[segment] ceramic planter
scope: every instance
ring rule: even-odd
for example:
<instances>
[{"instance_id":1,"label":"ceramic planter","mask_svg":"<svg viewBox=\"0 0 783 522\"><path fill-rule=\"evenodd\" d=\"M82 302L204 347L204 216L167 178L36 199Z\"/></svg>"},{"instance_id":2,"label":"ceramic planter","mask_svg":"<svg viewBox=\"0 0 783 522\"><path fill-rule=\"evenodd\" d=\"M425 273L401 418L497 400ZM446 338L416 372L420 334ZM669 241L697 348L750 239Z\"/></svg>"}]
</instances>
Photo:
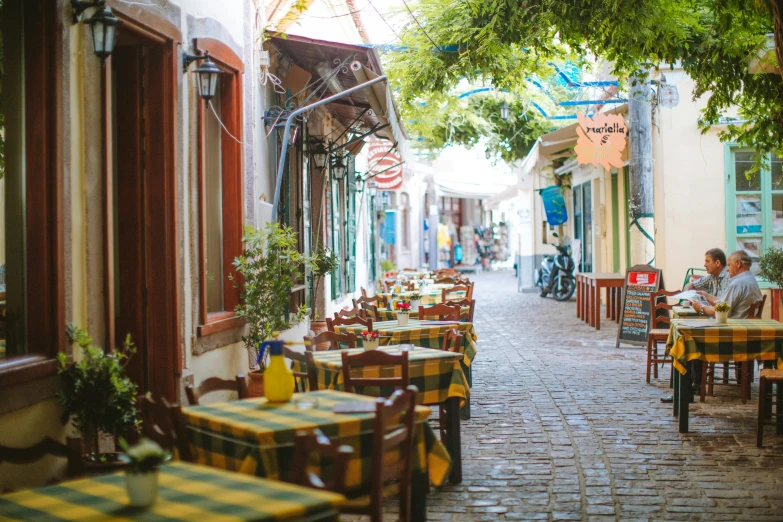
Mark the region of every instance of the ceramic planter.
<instances>
[{"instance_id":1,"label":"ceramic planter","mask_svg":"<svg viewBox=\"0 0 783 522\"><path fill-rule=\"evenodd\" d=\"M248 393L249 397L264 397L264 378L263 374L260 370L256 369L257 370L251 370L248 374L249 379L248 384Z\"/></svg>"},{"instance_id":2,"label":"ceramic planter","mask_svg":"<svg viewBox=\"0 0 783 522\"><path fill-rule=\"evenodd\" d=\"M379 346L379 341L376 339L371 341L363 340L362 342L364 351L374 350L378 348Z\"/></svg>"},{"instance_id":3,"label":"ceramic planter","mask_svg":"<svg viewBox=\"0 0 783 522\"><path fill-rule=\"evenodd\" d=\"M416 299L418 300L411 300L410 302L412 311L413 310L418 310L418 309L420 306L420 299Z\"/></svg>"},{"instance_id":4,"label":"ceramic planter","mask_svg":"<svg viewBox=\"0 0 783 522\"><path fill-rule=\"evenodd\" d=\"M727 324L728 317L729 313L729 311L722 312L718 311L715 312L716 316L716 323L721 324Z\"/></svg>"},{"instance_id":5,"label":"ceramic planter","mask_svg":"<svg viewBox=\"0 0 783 522\"><path fill-rule=\"evenodd\" d=\"M131 506L138 507L148 507L156 502L158 490L158 470L145 473L126 473L125 478L126 489Z\"/></svg>"},{"instance_id":6,"label":"ceramic planter","mask_svg":"<svg viewBox=\"0 0 783 522\"><path fill-rule=\"evenodd\" d=\"M405 311L407 312L398 311L397 313L397 317L398 325L401 326L407 326L409 321L409 312Z\"/></svg>"},{"instance_id":7,"label":"ceramic planter","mask_svg":"<svg viewBox=\"0 0 783 522\"><path fill-rule=\"evenodd\" d=\"M312 321L310 324L310 328L313 332L315 337L316 336L326 331L327 331L327 325L325 321ZM330 349L330 341L324 341L316 344L316 351L326 351Z\"/></svg>"}]
</instances>

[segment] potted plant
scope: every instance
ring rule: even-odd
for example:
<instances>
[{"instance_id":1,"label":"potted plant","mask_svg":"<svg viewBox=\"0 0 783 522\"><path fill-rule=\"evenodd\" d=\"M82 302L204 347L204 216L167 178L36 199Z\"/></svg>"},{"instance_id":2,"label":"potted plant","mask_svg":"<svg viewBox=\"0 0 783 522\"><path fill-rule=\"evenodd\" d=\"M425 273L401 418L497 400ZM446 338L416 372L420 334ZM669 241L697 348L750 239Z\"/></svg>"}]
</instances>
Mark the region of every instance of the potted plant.
<instances>
[{"instance_id":1,"label":"potted plant","mask_svg":"<svg viewBox=\"0 0 783 522\"><path fill-rule=\"evenodd\" d=\"M421 302L421 294L415 291L409 293L408 296L412 310L418 310L419 307Z\"/></svg>"},{"instance_id":2,"label":"potted plant","mask_svg":"<svg viewBox=\"0 0 783 522\"><path fill-rule=\"evenodd\" d=\"M411 307L409 303L404 301L396 303L397 316L398 326L407 326L409 321L409 315Z\"/></svg>"},{"instance_id":3,"label":"potted plant","mask_svg":"<svg viewBox=\"0 0 783 522\"><path fill-rule=\"evenodd\" d=\"M714 306L716 317L716 322L719 324L726 324L728 319L728 315L732 307L727 303L722 301L718 301Z\"/></svg>"},{"instance_id":4,"label":"potted plant","mask_svg":"<svg viewBox=\"0 0 783 522\"><path fill-rule=\"evenodd\" d=\"M136 407L137 387L126 374L125 368L129 359L136 351L129 334L121 347L107 353L101 348L92 344L92 339L85 330L70 323L66 327L66 333L71 343L76 343L81 349L82 355L78 362L70 363L64 353L58 354L59 368L58 372L61 378L61 387L56 396L64 410L64 418L72 420L74 427L82 434L85 451L85 465L89 468L122 467L117 453L100 453L100 434L110 435L116 439L138 429L139 421Z\"/></svg>"},{"instance_id":5,"label":"potted plant","mask_svg":"<svg viewBox=\"0 0 783 522\"><path fill-rule=\"evenodd\" d=\"M339 258L335 253L326 248L322 244L318 244L311 260L312 274L312 288L311 299L312 305L311 322L310 327L315 336L327 330L326 322L321 317L318 311L318 302L317 297L324 275L333 273L339 266ZM318 350L329 350L329 344L327 341L316 346Z\"/></svg>"},{"instance_id":6,"label":"potted plant","mask_svg":"<svg viewBox=\"0 0 783 522\"><path fill-rule=\"evenodd\" d=\"M373 350L378 348L379 344L379 336L377 332L373 331L364 330L359 337L362 341L362 344L365 351Z\"/></svg>"},{"instance_id":7,"label":"potted plant","mask_svg":"<svg viewBox=\"0 0 783 522\"><path fill-rule=\"evenodd\" d=\"M125 484L131 507L148 507L156 502L158 490L158 481L159 467L172 457L170 453L161 448L157 443L149 439L144 438L131 448L124 439L119 440L124 453L121 457L128 465L125 471Z\"/></svg>"},{"instance_id":8,"label":"potted plant","mask_svg":"<svg viewBox=\"0 0 783 522\"><path fill-rule=\"evenodd\" d=\"M772 283L779 289L783 290L783 248L773 247L769 247L761 257L759 262L760 274L763 278Z\"/></svg>"},{"instance_id":9,"label":"potted plant","mask_svg":"<svg viewBox=\"0 0 783 522\"><path fill-rule=\"evenodd\" d=\"M250 396L263 396L263 373L266 367L269 355L262 347L263 341L272 338L273 332L286 330L306 317L308 311L306 307L301 307L293 314L289 311L290 294L294 283L303 277L303 269L310 261L297 250L297 235L292 229L273 221L262 230L246 225L243 240L245 247L243 254L235 259L233 264L242 281L242 299L236 310L236 315L245 319L247 323L245 334L242 339L251 356L251 370L248 374L250 378L248 389Z\"/></svg>"}]
</instances>

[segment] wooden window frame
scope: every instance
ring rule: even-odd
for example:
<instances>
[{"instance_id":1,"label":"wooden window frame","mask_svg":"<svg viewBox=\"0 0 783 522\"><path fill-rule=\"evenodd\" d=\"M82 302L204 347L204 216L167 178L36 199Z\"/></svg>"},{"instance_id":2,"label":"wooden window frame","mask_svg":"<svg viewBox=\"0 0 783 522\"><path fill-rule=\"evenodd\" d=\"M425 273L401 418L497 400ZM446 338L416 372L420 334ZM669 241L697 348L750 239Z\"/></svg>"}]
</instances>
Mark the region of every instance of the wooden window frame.
<instances>
[{"instance_id":1,"label":"wooden window frame","mask_svg":"<svg viewBox=\"0 0 783 522\"><path fill-rule=\"evenodd\" d=\"M27 311L26 354L0 360L0 389L56 375L58 365L56 355L61 352L71 354L65 337L63 225L62 113L59 102L62 98L61 81L62 70L58 65L61 52L62 26L56 20L60 14L53 3L43 0L26 0L20 3L25 20L36 20L36 31L24 31L24 61L21 65L25 78L25 122L43 122L43 124L25 124L26 149L22 152L25 163L25 184L37 190L26 190L26 231L25 244L27 276L25 298Z\"/></svg>"},{"instance_id":2,"label":"wooden window frame","mask_svg":"<svg viewBox=\"0 0 783 522\"><path fill-rule=\"evenodd\" d=\"M207 294L205 258L206 254L205 233L206 227L205 160L206 147L205 138L205 125L208 108L206 103L198 97L198 186L199 224L200 324L197 328L197 336L202 337L244 325L244 319L236 317L234 309L240 301L241 287L228 277L233 274L233 259L242 252L243 219L243 154L242 145L226 134L224 129L221 135L223 234L223 279L224 311L209 313L207 309ZM237 138L241 137L243 128L242 113L243 102L242 93L242 76L244 69L242 59L223 42L212 38L195 38L194 45L201 55L208 51L212 60L224 73L219 80L221 84L221 119L227 130Z\"/></svg>"}]
</instances>

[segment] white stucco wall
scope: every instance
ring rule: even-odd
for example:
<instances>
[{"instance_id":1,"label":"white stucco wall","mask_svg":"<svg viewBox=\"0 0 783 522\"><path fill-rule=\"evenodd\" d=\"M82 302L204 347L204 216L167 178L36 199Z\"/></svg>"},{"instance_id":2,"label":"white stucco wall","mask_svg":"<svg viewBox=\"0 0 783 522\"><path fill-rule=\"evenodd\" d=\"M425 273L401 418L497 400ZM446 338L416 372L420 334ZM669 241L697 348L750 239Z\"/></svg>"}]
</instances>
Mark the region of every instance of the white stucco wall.
<instances>
[{"instance_id":1,"label":"white stucco wall","mask_svg":"<svg viewBox=\"0 0 783 522\"><path fill-rule=\"evenodd\" d=\"M663 269L667 288L675 288L681 285L687 268L703 266L703 252L715 247L734 251L734 245L726 245L724 162L724 145L717 136L718 129L713 129L703 136L698 128L699 112L707 102L703 99L691 101L693 81L682 71L666 71L667 82L676 86L679 92L680 103L672 109L658 108L653 137L654 145L656 240L656 266Z\"/></svg>"}]
</instances>

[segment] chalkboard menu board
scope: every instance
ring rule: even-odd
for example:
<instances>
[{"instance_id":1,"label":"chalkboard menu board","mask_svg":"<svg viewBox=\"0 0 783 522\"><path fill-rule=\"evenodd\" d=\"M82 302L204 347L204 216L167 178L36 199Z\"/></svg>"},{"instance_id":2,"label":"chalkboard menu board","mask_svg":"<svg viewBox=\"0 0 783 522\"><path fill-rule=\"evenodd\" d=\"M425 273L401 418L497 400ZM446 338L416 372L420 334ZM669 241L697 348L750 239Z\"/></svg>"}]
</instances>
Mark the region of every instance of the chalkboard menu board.
<instances>
[{"instance_id":1,"label":"chalkboard menu board","mask_svg":"<svg viewBox=\"0 0 783 522\"><path fill-rule=\"evenodd\" d=\"M623 290L623 300L616 346L622 343L646 345L650 324L650 295L660 289L663 284L661 270L645 265L637 265L627 270Z\"/></svg>"}]
</instances>

